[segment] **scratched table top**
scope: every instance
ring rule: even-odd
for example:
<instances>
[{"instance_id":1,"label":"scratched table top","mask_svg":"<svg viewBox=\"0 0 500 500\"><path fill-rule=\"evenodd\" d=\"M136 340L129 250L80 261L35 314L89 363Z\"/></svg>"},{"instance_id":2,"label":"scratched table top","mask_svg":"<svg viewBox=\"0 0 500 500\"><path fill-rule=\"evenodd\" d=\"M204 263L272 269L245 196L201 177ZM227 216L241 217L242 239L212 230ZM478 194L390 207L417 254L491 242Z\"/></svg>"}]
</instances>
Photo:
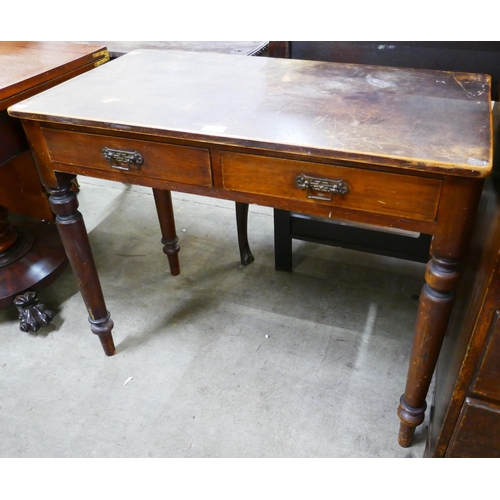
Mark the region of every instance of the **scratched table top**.
<instances>
[{"instance_id":1,"label":"scratched table top","mask_svg":"<svg viewBox=\"0 0 500 500\"><path fill-rule=\"evenodd\" d=\"M9 108L9 113L20 118L150 134L163 137L202 140L225 145L252 147L330 158L345 158L413 169L481 177L490 174L492 158L492 119L490 95L490 77L486 75L444 72L260 57L235 57L230 55L181 51L137 50Z\"/></svg>"}]
</instances>

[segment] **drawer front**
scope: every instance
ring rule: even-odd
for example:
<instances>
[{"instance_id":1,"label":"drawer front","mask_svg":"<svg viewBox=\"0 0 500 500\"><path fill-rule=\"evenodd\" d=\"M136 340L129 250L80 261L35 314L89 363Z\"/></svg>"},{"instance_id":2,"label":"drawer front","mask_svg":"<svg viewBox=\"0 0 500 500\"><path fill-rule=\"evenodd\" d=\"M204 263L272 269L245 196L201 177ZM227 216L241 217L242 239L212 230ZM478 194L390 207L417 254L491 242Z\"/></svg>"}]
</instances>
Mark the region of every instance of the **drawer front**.
<instances>
[{"instance_id":1,"label":"drawer front","mask_svg":"<svg viewBox=\"0 0 500 500\"><path fill-rule=\"evenodd\" d=\"M471 388L474 393L483 396L500 401L500 311L497 310L493 316L492 322L490 328L489 334L480 364Z\"/></svg>"},{"instance_id":2,"label":"drawer front","mask_svg":"<svg viewBox=\"0 0 500 500\"><path fill-rule=\"evenodd\" d=\"M446 453L446 457L465 458L500 458L500 406L471 398L466 398L458 421Z\"/></svg>"},{"instance_id":3,"label":"drawer front","mask_svg":"<svg viewBox=\"0 0 500 500\"><path fill-rule=\"evenodd\" d=\"M228 190L265 195L312 203L323 203L338 207L390 215L396 215L406 218L428 221L435 220L442 184L441 180L332 165L328 165L223 151L221 157L224 187ZM298 187L296 182L304 187ZM347 188L347 192L340 194Z\"/></svg>"},{"instance_id":4,"label":"drawer front","mask_svg":"<svg viewBox=\"0 0 500 500\"><path fill-rule=\"evenodd\" d=\"M103 171L119 170L126 174L134 175L193 185L212 186L212 178L209 153L207 149L106 136L52 129L43 129L44 135L51 160L55 162ZM108 160L103 153L105 147L107 152Z\"/></svg>"}]
</instances>

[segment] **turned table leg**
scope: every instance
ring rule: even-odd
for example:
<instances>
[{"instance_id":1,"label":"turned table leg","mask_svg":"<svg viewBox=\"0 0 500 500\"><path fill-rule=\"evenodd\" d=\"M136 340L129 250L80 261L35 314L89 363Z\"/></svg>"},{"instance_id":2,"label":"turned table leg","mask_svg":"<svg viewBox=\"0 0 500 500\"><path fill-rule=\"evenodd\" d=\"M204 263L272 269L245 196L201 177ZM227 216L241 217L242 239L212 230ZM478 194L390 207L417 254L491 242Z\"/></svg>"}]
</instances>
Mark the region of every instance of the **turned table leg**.
<instances>
[{"instance_id":1,"label":"turned table leg","mask_svg":"<svg viewBox=\"0 0 500 500\"><path fill-rule=\"evenodd\" d=\"M91 325L91 331L99 337L105 354L111 356L115 354L115 348L112 335L113 322L107 310L84 222L82 215L78 210L78 201L76 195L72 190L72 175L64 174L58 174L59 187L55 188L48 188L50 205L56 217L57 227L73 271L77 279L78 285L89 314L89 321Z\"/></svg>"},{"instance_id":2,"label":"turned table leg","mask_svg":"<svg viewBox=\"0 0 500 500\"><path fill-rule=\"evenodd\" d=\"M239 248L241 264L245 267L254 261L254 257L250 249L248 241L248 215L249 205L246 203L236 202L235 205L236 213L237 231Z\"/></svg>"},{"instance_id":3,"label":"turned table leg","mask_svg":"<svg viewBox=\"0 0 500 500\"><path fill-rule=\"evenodd\" d=\"M399 444L404 447L411 446L415 428L423 422L425 415L426 405L425 401L444 337L451 312L454 298L453 291L459 279L458 262L452 259L442 259L433 255L427 266L425 277L426 281L421 293L418 312L416 330L411 355L406 387L398 409L398 415L401 421L399 436Z\"/></svg>"},{"instance_id":4,"label":"turned table leg","mask_svg":"<svg viewBox=\"0 0 500 500\"><path fill-rule=\"evenodd\" d=\"M401 398L397 413L401 421L398 441L401 446L407 447L411 445L416 427L425 420L426 398L447 328L454 300L454 293L460 277L459 264L468 249L483 183L482 179L468 180L449 176L443 184L437 219L439 223L433 238L430 251L431 259L427 265L425 275L425 283L421 293L405 391Z\"/></svg>"},{"instance_id":5,"label":"turned table leg","mask_svg":"<svg viewBox=\"0 0 500 500\"><path fill-rule=\"evenodd\" d=\"M179 240L176 231L171 192L167 190L153 188L153 193L159 221L162 234L163 252L167 255L169 263L171 274L175 276L180 274L180 267L178 254L180 250L178 243Z\"/></svg>"}]
</instances>

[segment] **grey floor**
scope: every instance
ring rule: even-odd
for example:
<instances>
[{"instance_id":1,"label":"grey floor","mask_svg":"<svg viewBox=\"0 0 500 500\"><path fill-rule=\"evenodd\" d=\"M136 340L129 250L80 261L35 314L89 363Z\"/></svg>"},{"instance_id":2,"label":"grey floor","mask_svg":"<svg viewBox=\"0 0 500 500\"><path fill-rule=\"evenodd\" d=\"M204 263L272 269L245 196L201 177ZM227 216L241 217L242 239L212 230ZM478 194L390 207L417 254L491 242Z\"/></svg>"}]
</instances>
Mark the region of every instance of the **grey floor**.
<instances>
[{"instance_id":1,"label":"grey floor","mask_svg":"<svg viewBox=\"0 0 500 500\"><path fill-rule=\"evenodd\" d=\"M115 324L114 335L118 354L109 358L103 354L99 341L90 331L86 311L70 269L39 295L42 302L58 313L52 325L34 334L20 332L15 308L0 311L0 457L422 457L425 444L427 421L418 429L413 447L404 450L396 443L399 424L396 410L405 382L417 306L425 266L421 264L301 242L294 242L294 273L274 271L272 209L251 206L249 232L255 263L243 269L239 263L233 203L174 193L176 219L181 248L181 275L172 278L162 249L152 194L148 189L81 178L80 207L86 221L107 304Z\"/></svg>"}]
</instances>

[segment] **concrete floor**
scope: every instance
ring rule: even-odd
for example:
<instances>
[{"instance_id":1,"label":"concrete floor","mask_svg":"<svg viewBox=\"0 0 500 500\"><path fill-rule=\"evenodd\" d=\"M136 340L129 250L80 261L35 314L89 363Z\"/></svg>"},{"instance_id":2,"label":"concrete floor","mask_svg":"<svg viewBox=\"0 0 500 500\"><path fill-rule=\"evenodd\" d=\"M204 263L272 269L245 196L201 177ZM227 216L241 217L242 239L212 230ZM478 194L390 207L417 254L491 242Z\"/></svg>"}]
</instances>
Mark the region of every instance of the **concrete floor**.
<instances>
[{"instance_id":1,"label":"concrete floor","mask_svg":"<svg viewBox=\"0 0 500 500\"><path fill-rule=\"evenodd\" d=\"M181 276L171 277L162 248L152 193L148 189L81 178L80 207L86 221L107 304L115 324L114 335L118 353L110 359L103 354L99 341L90 331L86 311L70 269L40 295L40 300L57 313L52 325L33 335L19 331L16 308L0 311L0 457L422 457L426 438L427 421L417 430L414 447L403 449L396 443L399 425L396 410L405 382L419 293L423 282L424 265L416 263L295 241L293 274L274 271L272 209L251 206L248 235L256 261L244 269L239 263L233 203L173 193L180 245Z\"/></svg>"}]
</instances>

